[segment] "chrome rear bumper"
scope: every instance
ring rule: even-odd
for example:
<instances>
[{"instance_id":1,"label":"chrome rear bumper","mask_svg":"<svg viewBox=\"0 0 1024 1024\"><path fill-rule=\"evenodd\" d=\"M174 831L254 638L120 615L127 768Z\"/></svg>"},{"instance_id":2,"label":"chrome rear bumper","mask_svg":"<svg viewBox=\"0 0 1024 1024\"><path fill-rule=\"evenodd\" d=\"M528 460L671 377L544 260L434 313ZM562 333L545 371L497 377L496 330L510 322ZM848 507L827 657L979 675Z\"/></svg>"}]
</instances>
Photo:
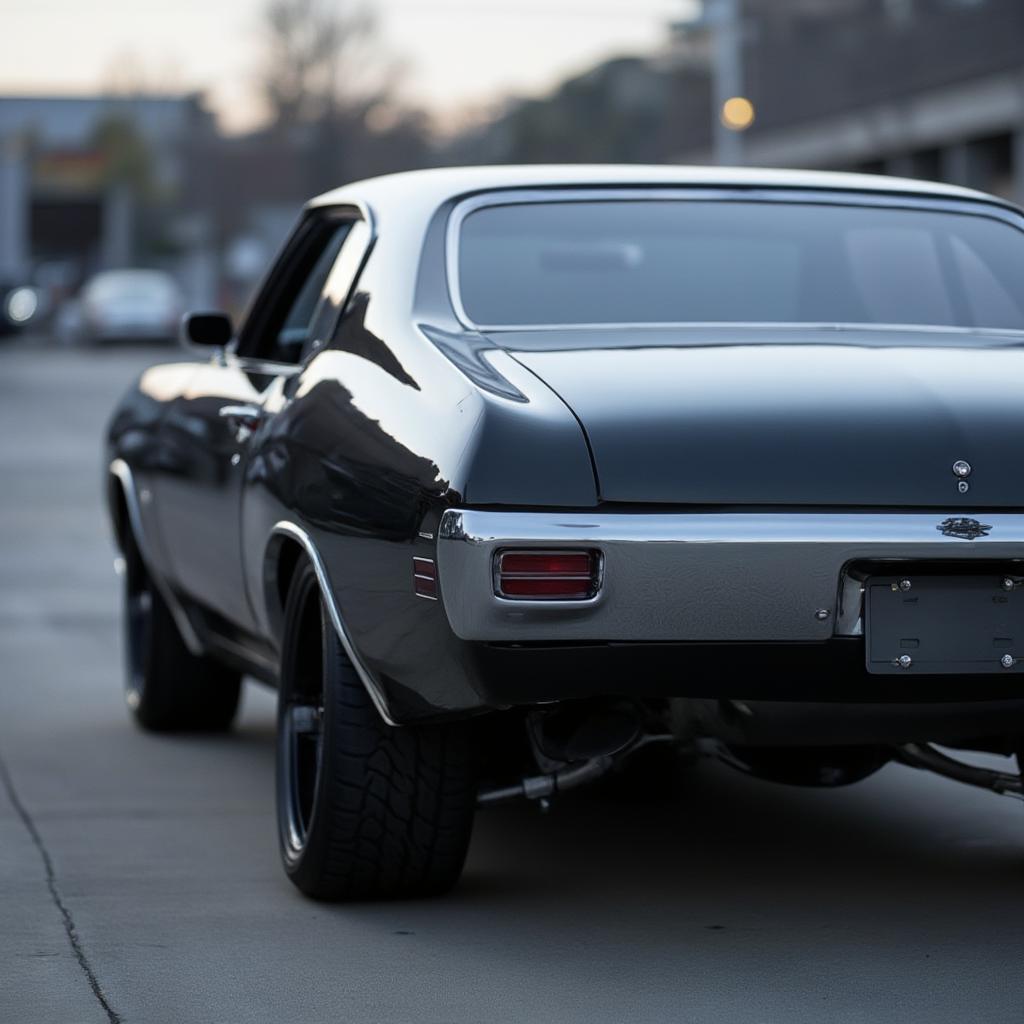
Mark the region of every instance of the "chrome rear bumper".
<instances>
[{"instance_id":1,"label":"chrome rear bumper","mask_svg":"<svg viewBox=\"0 0 1024 1024\"><path fill-rule=\"evenodd\" d=\"M591 514L449 510L442 516L437 553L441 598L454 633L464 640L494 642L537 641L752 641L805 642L861 634L862 585L850 565L859 562L991 560L1024 562L1024 514L975 514L988 532L973 539L942 533L944 523L966 514L866 513ZM495 596L492 575L494 553L502 548L567 547L597 547L604 555L604 580L600 592L592 600L569 602L507 600Z\"/></svg>"}]
</instances>

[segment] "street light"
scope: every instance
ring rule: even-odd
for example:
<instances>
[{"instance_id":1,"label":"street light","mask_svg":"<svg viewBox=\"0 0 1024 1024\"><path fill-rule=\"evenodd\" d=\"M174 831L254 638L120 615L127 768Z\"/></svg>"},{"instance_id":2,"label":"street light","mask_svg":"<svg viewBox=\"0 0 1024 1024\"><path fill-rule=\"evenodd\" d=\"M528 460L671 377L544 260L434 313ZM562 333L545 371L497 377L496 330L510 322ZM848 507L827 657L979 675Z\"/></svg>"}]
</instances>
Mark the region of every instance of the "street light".
<instances>
[{"instance_id":1,"label":"street light","mask_svg":"<svg viewBox=\"0 0 1024 1024\"><path fill-rule=\"evenodd\" d=\"M720 112L720 124L732 132L743 132L753 124L755 117L755 109L753 104L748 98L741 96L732 96L723 103Z\"/></svg>"},{"instance_id":2,"label":"street light","mask_svg":"<svg viewBox=\"0 0 1024 1024\"><path fill-rule=\"evenodd\" d=\"M690 24L696 27L702 27L710 32L712 53L712 90L714 118L714 152L716 162L721 165L738 165L743 163L743 146L741 133L754 122L754 105L744 96L743 83L741 0L704 0L702 15Z\"/></svg>"},{"instance_id":3,"label":"street light","mask_svg":"<svg viewBox=\"0 0 1024 1024\"><path fill-rule=\"evenodd\" d=\"M756 113L753 101L744 95L743 38L742 0L703 0L700 15L677 22L677 29L684 33L699 33L710 40L712 102L711 107L715 162L720 165L740 165L744 163L744 148L742 135L754 122Z\"/></svg>"}]
</instances>

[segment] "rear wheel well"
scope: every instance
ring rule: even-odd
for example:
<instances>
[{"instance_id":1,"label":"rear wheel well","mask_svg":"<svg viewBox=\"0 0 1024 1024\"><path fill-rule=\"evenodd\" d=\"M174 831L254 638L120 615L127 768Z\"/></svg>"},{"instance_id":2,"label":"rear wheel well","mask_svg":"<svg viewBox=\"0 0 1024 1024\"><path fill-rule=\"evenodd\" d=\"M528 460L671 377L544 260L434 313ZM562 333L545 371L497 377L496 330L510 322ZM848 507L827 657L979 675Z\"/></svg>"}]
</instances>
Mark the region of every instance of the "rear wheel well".
<instances>
[{"instance_id":1,"label":"rear wheel well","mask_svg":"<svg viewBox=\"0 0 1024 1024\"><path fill-rule=\"evenodd\" d=\"M276 577L278 596L282 610L283 609L297 567L301 559L306 557L301 544L292 540L286 540L282 543L278 558Z\"/></svg>"},{"instance_id":2,"label":"rear wheel well","mask_svg":"<svg viewBox=\"0 0 1024 1024\"><path fill-rule=\"evenodd\" d=\"M268 553L268 563L266 569L266 580L267 610L275 634L281 640L283 629L284 613L290 588L298 567L309 557L300 542L280 534L274 538L275 542Z\"/></svg>"},{"instance_id":3,"label":"rear wheel well","mask_svg":"<svg viewBox=\"0 0 1024 1024\"><path fill-rule=\"evenodd\" d=\"M131 527L127 499L123 483L118 477L111 473L108 480L108 502L113 529L117 546L121 554L125 553L131 540Z\"/></svg>"}]
</instances>

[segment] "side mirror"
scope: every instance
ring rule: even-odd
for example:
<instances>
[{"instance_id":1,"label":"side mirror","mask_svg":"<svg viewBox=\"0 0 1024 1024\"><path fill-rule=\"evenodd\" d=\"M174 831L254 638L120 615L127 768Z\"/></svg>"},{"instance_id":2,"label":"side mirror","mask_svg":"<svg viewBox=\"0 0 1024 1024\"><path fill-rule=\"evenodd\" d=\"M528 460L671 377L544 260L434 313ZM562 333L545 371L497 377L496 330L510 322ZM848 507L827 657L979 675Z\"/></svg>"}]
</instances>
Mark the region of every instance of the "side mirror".
<instances>
[{"instance_id":1,"label":"side mirror","mask_svg":"<svg viewBox=\"0 0 1024 1024\"><path fill-rule=\"evenodd\" d=\"M181 334L182 343L187 347L223 349L229 344L234 336L234 330L230 316L221 312L187 313L182 321Z\"/></svg>"}]
</instances>

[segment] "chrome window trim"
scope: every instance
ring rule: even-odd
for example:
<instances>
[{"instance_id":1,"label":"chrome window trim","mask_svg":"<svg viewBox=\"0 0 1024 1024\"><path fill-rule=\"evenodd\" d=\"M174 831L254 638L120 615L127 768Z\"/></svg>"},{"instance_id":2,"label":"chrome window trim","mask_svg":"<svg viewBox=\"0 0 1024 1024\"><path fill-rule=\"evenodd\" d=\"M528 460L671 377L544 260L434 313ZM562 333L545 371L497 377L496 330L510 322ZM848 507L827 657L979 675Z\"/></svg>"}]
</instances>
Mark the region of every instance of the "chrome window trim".
<instances>
[{"instance_id":1,"label":"chrome window trim","mask_svg":"<svg viewBox=\"0 0 1024 1024\"><path fill-rule=\"evenodd\" d=\"M271 531L271 542L275 536L285 536L297 541L304 549L312 564L317 577L318 585L332 624L346 654L352 663L377 712L388 725L394 726L398 724L389 713L380 688L361 659L345 628L325 564L314 542L307 532L293 522L282 520L276 523Z\"/></svg>"},{"instance_id":2,"label":"chrome window trim","mask_svg":"<svg viewBox=\"0 0 1024 1024\"><path fill-rule=\"evenodd\" d=\"M198 657L204 654L205 648L175 592L156 569L142 520L141 506L133 472L125 460L116 457L108 467L109 474L120 482L125 498L130 527L144 564L167 607L186 647L191 654Z\"/></svg>"},{"instance_id":3,"label":"chrome window trim","mask_svg":"<svg viewBox=\"0 0 1024 1024\"><path fill-rule=\"evenodd\" d=\"M463 304L459 271L459 247L463 222L473 213L488 207L541 203L639 201L745 202L859 206L922 210L986 217L1024 230L1021 214L1013 208L983 201L899 191L872 193L840 189L793 187L783 185L751 186L618 187L605 184L599 186L571 188L556 186L498 190L476 194L458 201L449 214L445 234L445 265L449 299L458 322L467 330L482 332L547 331L608 328L613 329L674 328L708 326L728 327L753 326L818 328L857 327L853 324L771 323L749 325L739 322L715 321L705 325L692 321L664 322L626 322L519 324L475 323ZM947 325L925 325L928 329L973 330ZM891 325L890 329L914 329L915 325ZM888 326L872 324L875 328Z\"/></svg>"},{"instance_id":4,"label":"chrome window trim","mask_svg":"<svg viewBox=\"0 0 1024 1024\"><path fill-rule=\"evenodd\" d=\"M443 606L453 630L460 639L485 642L548 641L811 642L862 634L862 581L850 567L860 562L993 560L1024 563L1024 513L984 513L992 533L971 541L943 535L938 528L950 513L807 512L703 513L516 512L449 509L441 519L437 552ZM504 548L565 549L586 546L601 550L605 576L597 602L507 601L493 594L493 553Z\"/></svg>"}]
</instances>

